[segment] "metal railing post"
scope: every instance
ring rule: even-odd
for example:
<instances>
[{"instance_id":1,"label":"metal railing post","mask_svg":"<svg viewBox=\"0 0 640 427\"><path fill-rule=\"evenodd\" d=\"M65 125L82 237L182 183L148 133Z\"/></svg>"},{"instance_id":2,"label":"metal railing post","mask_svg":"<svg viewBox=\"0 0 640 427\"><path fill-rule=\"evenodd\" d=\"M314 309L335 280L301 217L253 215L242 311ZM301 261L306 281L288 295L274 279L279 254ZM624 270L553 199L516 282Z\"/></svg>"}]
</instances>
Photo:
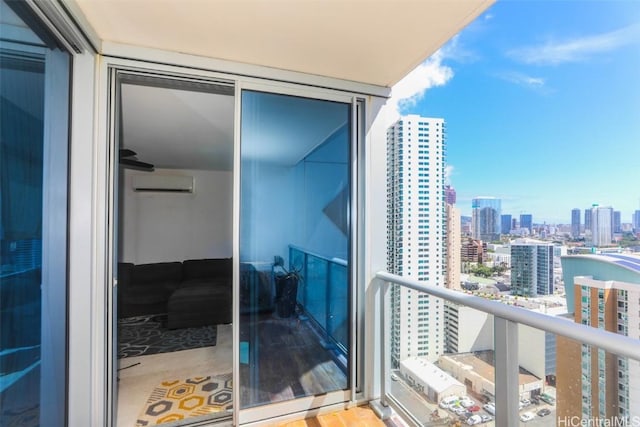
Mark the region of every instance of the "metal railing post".
<instances>
[{"instance_id":1,"label":"metal railing post","mask_svg":"<svg viewBox=\"0 0 640 427\"><path fill-rule=\"evenodd\" d=\"M388 290L391 285L380 280L380 323L379 328L380 334L379 338L380 348L380 354L381 374L380 378L381 386L381 403L385 406L387 406L387 379L390 361L389 342L389 334L385 332L385 326L388 316L388 310L386 302L386 297Z\"/></svg>"},{"instance_id":2,"label":"metal railing post","mask_svg":"<svg viewBox=\"0 0 640 427\"><path fill-rule=\"evenodd\" d=\"M331 345L333 338L332 329L333 331L332 304L332 296L333 298L331 287L331 262L327 260L326 265L326 272L325 270L326 277L325 284L326 282L325 296L325 300L326 304L325 309L325 324L327 339L327 345Z\"/></svg>"},{"instance_id":3,"label":"metal railing post","mask_svg":"<svg viewBox=\"0 0 640 427\"><path fill-rule=\"evenodd\" d=\"M518 324L496 316L494 319L494 330L495 350L494 354L495 360L495 387L496 427L510 427L519 425L519 420L518 416L519 408L519 371L518 348Z\"/></svg>"}]
</instances>

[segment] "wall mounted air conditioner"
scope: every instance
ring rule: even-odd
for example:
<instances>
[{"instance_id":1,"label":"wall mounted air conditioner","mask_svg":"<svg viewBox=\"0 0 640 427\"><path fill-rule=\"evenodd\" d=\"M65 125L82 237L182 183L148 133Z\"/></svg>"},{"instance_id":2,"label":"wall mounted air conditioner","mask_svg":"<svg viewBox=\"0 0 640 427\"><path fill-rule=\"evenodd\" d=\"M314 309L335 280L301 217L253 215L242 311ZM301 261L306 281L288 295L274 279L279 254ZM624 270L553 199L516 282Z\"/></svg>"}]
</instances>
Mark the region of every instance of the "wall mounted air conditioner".
<instances>
[{"instance_id":1,"label":"wall mounted air conditioner","mask_svg":"<svg viewBox=\"0 0 640 427\"><path fill-rule=\"evenodd\" d=\"M194 187L194 180L192 176L166 175L140 174L132 176L132 187L135 192L160 192L183 193L193 193Z\"/></svg>"}]
</instances>

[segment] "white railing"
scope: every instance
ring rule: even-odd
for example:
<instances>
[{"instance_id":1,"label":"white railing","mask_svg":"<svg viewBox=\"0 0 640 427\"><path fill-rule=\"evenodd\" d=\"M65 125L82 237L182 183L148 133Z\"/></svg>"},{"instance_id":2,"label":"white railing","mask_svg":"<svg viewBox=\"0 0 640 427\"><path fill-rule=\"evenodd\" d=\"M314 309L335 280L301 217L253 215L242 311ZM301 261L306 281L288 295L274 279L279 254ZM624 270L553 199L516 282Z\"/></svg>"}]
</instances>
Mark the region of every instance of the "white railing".
<instances>
[{"instance_id":1,"label":"white railing","mask_svg":"<svg viewBox=\"0 0 640 427\"><path fill-rule=\"evenodd\" d=\"M384 283L381 294L381 331L384 335L389 326L384 324L389 316L386 300L388 285L395 284L415 290L487 313L494 316L495 374L495 400L501 403L496 406L495 423L496 427L511 427L519 425L519 407L518 380L519 374L518 351L518 324L523 324L594 346L618 355L640 361L640 340L547 315L441 287L426 285L422 282L381 271L376 274L376 278ZM381 340L382 368L381 380L383 396L387 393L387 379L389 375L389 345L384 336Z\"/></svg>"}]
</instances>

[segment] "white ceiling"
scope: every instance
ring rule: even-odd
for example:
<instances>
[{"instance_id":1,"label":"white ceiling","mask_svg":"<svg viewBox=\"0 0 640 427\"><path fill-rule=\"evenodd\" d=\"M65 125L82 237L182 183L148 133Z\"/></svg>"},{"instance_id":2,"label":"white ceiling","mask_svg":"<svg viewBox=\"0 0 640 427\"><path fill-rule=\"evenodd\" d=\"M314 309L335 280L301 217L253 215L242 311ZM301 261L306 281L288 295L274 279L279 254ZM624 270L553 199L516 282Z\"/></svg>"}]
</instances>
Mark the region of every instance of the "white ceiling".
<instances>
[{"instance_id":1,"label":"white ceiling","mask_svg":"<svg viewBox=\"0 0 640 427\"><path fill-rule=\"evenodd\" d=\"M122 118L121 147L130 149L137 153L138 160L154 164L156 168L208 170L232 170L233 162L234 96L126 83L122 85ZM347 124L349 117L348 105L325 101L281 95L252 92L244 92L241 131L243 160L257 159L262 162L281 165L294 165L311 152L335 132Z\"/></svg>"},{"instance_id":2,"label":"white ceiling","mask_svg":"<svg viewBox=\"0 0 640 427\"><path fill-rule=\"evenodd\" d=\"M100 51L107 45L119 44L145 47L335 78L386 87L391 87L492 4L494 0L143 0L60 0L68 4L76 19L95 40ZM160 167L230 170L232 163L234 97L143 86L123 85L123 111L122 146L138 152L138 159ZM273 140L271 146L288 147L274 151L256 149L256 155L288 162L299 159L345 122L327 112L325 126L291 118L303 111L294 108L280 119L273 117L259 130L244 129L245 135L255 130L259 138ZM264 109L263 116L276 114L274 110ZM301 138L301 131L307 132L305 138Z\"/></svg>"},{"instance_id":3,"label":"white ceiling","mask_svg":"<svg viewBox=\"0 0 640 427\"><path fill-rule=\"evenodd\" d=\"M154 164L158 168L213 170L232 170L233 154L234 96L130 84L122 84L122 134L121 147L136 151L138 160Z\"/></svg>"},{"instance_id":4,"label":"white ceiling","mask_svg":"<svg viewBox=\"0 0 640 427\"><path fill-rule=\"evenodd\" d=\"M396 83L492 4L493 0L272 0L63 0L84 16L78 21L88 25L100 41L147 47L324 76L389 87Z\"/></svg>"}]
</instances>

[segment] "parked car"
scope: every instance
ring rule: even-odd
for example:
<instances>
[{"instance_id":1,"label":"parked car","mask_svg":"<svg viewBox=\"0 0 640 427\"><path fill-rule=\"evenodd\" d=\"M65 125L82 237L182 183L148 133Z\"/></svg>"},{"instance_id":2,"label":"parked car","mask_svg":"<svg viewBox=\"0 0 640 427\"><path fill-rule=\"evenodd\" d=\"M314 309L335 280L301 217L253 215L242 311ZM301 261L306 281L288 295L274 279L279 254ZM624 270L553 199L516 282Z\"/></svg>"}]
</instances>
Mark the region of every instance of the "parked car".
<instances>
[{"instance_id":1,"label":"parked car","mask_svg":"<svg viewBox=\"0 0 640 427\"><path fill-rule=\"evenodd\" d=\"M461 406L456 406L451 409L454 413L458 415L462 415L465 414L466 410L467 409Z\"/></svg>"},{"instance_id":2,"label":"parked car","mask_svg":"<svg viewBox=\"0 0 640 427\"><path fill-rule=\"evenodd\" d=\"M540 395L539 399L551 405L555 404L555 398L547 394L544 393Z\"/></svg>"},{"instance_id":3,"label":"parked car","mask_svg":"<svg viewBox=\"0 0 640 427\"><path fill-rule=\"evenodd\" d=\"M542 408L544 409L540 409L537 413L538 416L543 417L548 415L552 412L547 408Z\"/></svg>"},{"instance_id":4,"label":"parked car","mask_svg":"<svg viewBox=\"0 0 640 427\"><path fill-rule=\"evenodd\" d=\"M480 415L483 423L485 423L493 420L493 417L489 415L483 414Z\"/></svg>"},{"instance_id":5,"label":"parked car","mask_svg":"<svg viewBox=\"0 0 640 427\"><path fill-rule=\"evenodd\" d=\"M521 399L520 401L525 407L530 405L531 403L531 401L530 400L525 398L526 399Z\"/></svg>"},{"instance_id":6,"label":"parked car","mask_svg":"<svg viewBox=\"0 0 640 427\"><path fill-rule=\"evenodd\" d=\"M525 412L520 415L520 420L523 422L527 422L533 420L535 417L533 413L529 412Z\"/></svg>"},{"instance_id":7,"label":"parked car","mask_svg":"<svg viewBox=\"0 0 640 427\"><path fill-rule=\"evenodd\" d=\"M470 417L466 420L467 425L474 425L479 424L482 422L482 418L478 415L474 415Z\"/></svg>"},{"instance_id":8,"label":"parked car","mask_svg":"<svg viewBox=\"0 0 640 427\"><path fill-rule=\"evenodd\" d=\"M492 415L495 415L495 407L493 403L488 403L484 405L483 404L483 409L487 412Z\"/></svg>"},{"instance_id":9,"label":"parked car","mask_svg":"<svg viewBox=\"0 0 640 427\"><path fill-rule=\"evenodd\" d=\"M471 406L475 405L475 402L469 398L468 397L464 397L460 400L460 404L464 407L467 408Z\"/></svg>"},{"instance_id":10,"label":"parked car","mask_svg":"<svg viewBox=\"0 0 640 427\"><path fill-rule=\"evenodd\" d=\"M457 396L449 396L442 399L439 405L441 409L448 409L459 400Z\"/></svg>"},{"instance_id":11,"label":"parked car","mask_svg":"<svg viewBox=\"0 0 640 427\"><path fill-rule=\"evenodd\" d=\"M391 374L391 380L396 381L398 380L398 376L395 374Z\"/></svg>"},{"instance_id":12,"label":"parked car","mask_svg":"<svg viewBox=\"0 0 640 427\"><path fill-rule=\"evenodd\" d=\"M474 405L467 408L467 409L472 412L476 412L480 411L481 407L477 405Z\"/></svg>"}]
</instances>

